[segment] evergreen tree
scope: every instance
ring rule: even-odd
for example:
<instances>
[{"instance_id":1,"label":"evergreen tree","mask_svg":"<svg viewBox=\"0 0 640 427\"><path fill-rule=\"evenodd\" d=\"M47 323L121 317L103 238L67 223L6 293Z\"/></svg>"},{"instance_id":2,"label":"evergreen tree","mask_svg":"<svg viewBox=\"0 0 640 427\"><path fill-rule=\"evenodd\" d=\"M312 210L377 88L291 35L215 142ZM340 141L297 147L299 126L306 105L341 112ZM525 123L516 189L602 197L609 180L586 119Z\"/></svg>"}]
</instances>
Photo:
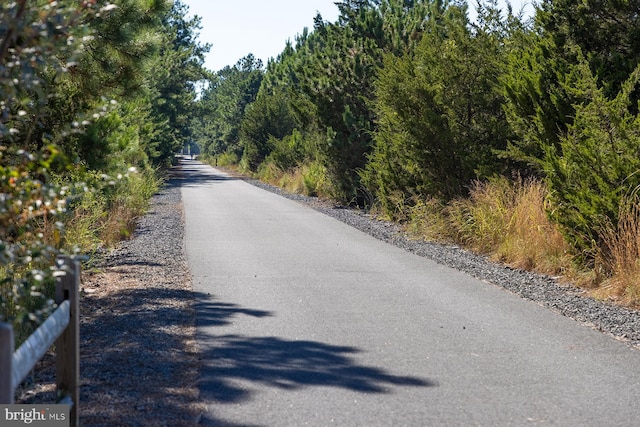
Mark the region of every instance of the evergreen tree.
<instances>
[{"instance_id":1,"label":"evergreen tree","mask_svg":"<svg viewBox=\"0 0 640 427\"><path fill-rule=\"evenodd\" d=\"M237 62L233 67L228 66L217 72L211 77L199 103L203 115L192 124L197 128L198 142L207 154L218 155L228 151L232 152L240 158L242 154L242 147L240 141L240 126L248 105L255 101L264 74L262 61L250 54Z\"/></svg>"},{"instance_id":2,"label":"evergreen tree","mask_svg":"<svg viewBox=\"0 0 640 427\"><path fill-rule=\"evenodd\" d=\"M633 71L640 60L640 3L636 1L606 0L587 0L578 2L570 0L544 0L541 4L541 9L538 15L539 22L545 32L551 36L557 46L563 46L568 43L574 43L578 45L587 58L592 71L604 89L607 96L615 97L622 85ZM637 92L633 98L638 99Z\"/></svg>"},{"instance_id":3,"label":"evergreen tree","mask_svg":"<svg viewBox=\"0 0 640 427\"><path fill-rule=\"evenodd\" d=\"M278 91L273 93L259 92L255 101L247 107L240 128L240 139L243 150L243 160L247 168L254 171L274 149L274 141L282 139L291 134L296 129L298 124L291 108L290 100L284 91Z\"/></svg>"},{"instance_id":4,"label":"evergreen tree","mask_svg":"<svg viewBox=\"0 0 640 427\"><path fill-rule=\"evenodd\" d=\"M310 129L316 129L324 135L325 143L318 146L320 151L318 158L323 159L338 198L348 202L364 203L368 196L360 181L359 171L365 167L372 144L372 136L376 126L372 102L374 98L374 81L382 65L384 52L404 52L419 39L431 3L423 1L409 3L398 0L377 1L345 1L338 4L340 15L336 23L327 23L317 16L313 33L299 41L294 60L289 60L293 83L304 96L301 106L312 105L306 113L297 107Z\"/></svg>"},{"instance_id":5,"label":"evergreen tree","mask_svg":"<svg viewBox=\"0 0 640 427\"><path fill-rule=\"evenodd\" d=\"M464 195L472 180L491 176L504 170L505 164L495 157L495 150L504 149L511 134L503 109L503 99L497 84L504 70L504 59L506 52L506 25L496 12L496 5L488 5L481 14L478 26L472 29L468 20L465 6L452 5L431 15L422 39L414 51L399 58L388 54L376 85L376 109L379 119L379 128L375 135L375 147L363 176L368 186L376 196L387 213L394 215L417 197L435 197L447 200Z\"/></svg>"},{"instance_id":6,"label":"evergreen tree","mask_svg":"<svg viewBox=\"0 0 640 427\"><path fill-rule=\"evenodd\" d=\"M154 163L168 163L174 154L193 139L191 124L196 106L197 84L207 78L208 74L204 68L204 55L209 50L209 45L200 45L197 40L198 32L200 28L200 19L195 17L187 21L188 7L178 0L163 20L162 27L166 40L157 58L148 69L148 83L150 90L151 116L163 130L147 148Z\"/></svg>"},{"instance_id":7,"label":"evergreen tree","mask_svg":"<svg viewBox=\"0 0 640 427\"><path fill-rule=\"evenodd\" d=\"M575 82L565 87L566 91L587 101L575 106L575 119L561 137L557 146L547 146L543 160L543 165L553 204L551 216L561 227L569 242L585 262L592 262L601 243L602 228L605 223L617 224L618 210L625 197L636 191L640 185L640 117L630 109L634 92L640 79L640 66L636 69L622 86L620 92L611 100L605 95L607 91L599 85L597 77L592 73L586 59L574 66Z\"/></svg>"}]
</instances>

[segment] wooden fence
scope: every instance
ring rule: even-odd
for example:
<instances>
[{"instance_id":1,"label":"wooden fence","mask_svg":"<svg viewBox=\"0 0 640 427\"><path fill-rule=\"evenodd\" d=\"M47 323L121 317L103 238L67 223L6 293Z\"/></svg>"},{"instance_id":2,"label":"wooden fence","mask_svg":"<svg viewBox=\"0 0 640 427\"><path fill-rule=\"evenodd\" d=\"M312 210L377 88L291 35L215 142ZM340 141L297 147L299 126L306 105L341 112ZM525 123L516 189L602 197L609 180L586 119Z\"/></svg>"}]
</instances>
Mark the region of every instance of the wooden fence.
<instances>
[{"instance_id":1,"label":"wooden fence","mask_svg":"<svg viewBox=\"0 0 640 427\"><path fill-rule=\"evenodd\" d=\"M58 403L70 405L70 426L79 426L79 300L80 262L70 257L62 257L58 260L66 274L60 277L56 285L56 302L59 306L22 345L14 353L14 335L11 325L0 322L0 404L13 404L16 389L55 341L56 349L56 379Z\"/></svg>"}]
</instances>

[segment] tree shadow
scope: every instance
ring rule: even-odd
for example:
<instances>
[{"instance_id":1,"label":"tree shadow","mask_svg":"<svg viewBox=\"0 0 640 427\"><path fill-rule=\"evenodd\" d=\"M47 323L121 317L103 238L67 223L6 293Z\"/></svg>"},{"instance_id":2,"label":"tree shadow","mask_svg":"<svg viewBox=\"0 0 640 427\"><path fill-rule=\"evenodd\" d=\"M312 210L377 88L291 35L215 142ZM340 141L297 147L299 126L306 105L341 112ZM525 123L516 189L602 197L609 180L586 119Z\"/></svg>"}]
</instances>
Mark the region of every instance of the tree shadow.
<instances>
[{"instance_id":1,"label":"tree shadow","mask_svg":"<svg viewBox=\"0 0 640 427\"><path fill-rule=\"evenodd\" d=\"M200 397L209 404L238 404L249 401L259 387L270 387L282 390L296 390L308 387L326 387L343 389L359 393L372 394L392 393L394 387L432 387L438 385L427 379L410 376L395 375L382 368L360 364L355 357L363 351L355 347L333 345L316 341L289 340L278 337L256 337L240 335L209 335L201 330L198 334L198 341L202 363L199 385ZM198 304L197 322L199 326L222 326L228 324L235 316L246 315L259 318L273 316L270 312L248 309L237 305L211 301L211 297L206 297L210 300L201 300ZM201 422L206 425L230 425L209 417L214 416L209 412ZM256 391L247 386L247 381L255 386Z\"/></svg>"},{"instance_id":2,"label":"tree shadow","mask_svg":"<svg viewBox=\"0 0 640 427\"><path fill-rule=\"evenodd\" d=\"M203 169L201 163L194 161L188 161L182 160L178 166L172 169L170 178L167 182L168 186L184 186L189 187L207 185L213 183L218 183L226 181L236 180L239 179L228 175L217 174L210 168Z\"/></svg>"},{"instance_id":3,"label":"tree shadow","mask_svg":"<svg viewBox=\"0 0 640 427\"><path fill-rule=\"evenodd\" d=\"M314 341L293 341L275 337L249 337L237 335L214 336L206 340L200 339L201 346L211 344L213 348L202 354L203 359L211 362L204 366L201 373L200 391L205 400L223 403L238 403L249 399L252 392L234 385L234 380L245 380L279 389L292 390L313 386L334 387L361 393L390 393L390 387L397 386L428 387L436 385L431 381L415 377L394 375L380 368L358 364L352 356L362 351L354 347L332 345Z\"/></svg>"},{"instance_id":4,"label":"tree shadow","mask_svg":"<svg viewBox=\"0 0 640 427\"><path fill-rule=\"evenodd\" d=\"M198 359L193 336L183 332L195 326L195 314L189 308L196 297L191 291L158 286L127 289L105 297L95 297L88 295L84 298L81 320L81 420L84 425L164 425L168 422L178 425L191 425L198 416L196 388L189 384L197 379Z\"/></svg>"},{"instance_id":5,"label":"tree shadow","mask_svg":"<svg viewBox=\"0 0 640 427\"><path fill-rule=\"evenodd\" d=\"M132 266L163 267L170 263L162 260L154 261L146 260L142 260L138 257L130 253L125 252L121 251L115 255L110 255L104 260L96 264L102 267L119 267Z\"/></svg>"},{"instance_id":6,"label":"tree shadow","mask_svg":"<svg viewBox=\"0 0 640 427\"><path fill-rule=\"evenodd\" d=\"M139 286L103 295L84 294L81 298L80 331L80 419L82 425L101 426L155 426L160 425L193 426L205 407L198 398L197 383L200 362L195 343L195 312L193 308L195 300L208 297L186 289L172 288L161 283L154 287L140 282ZM55 402L55 358L51 353L39 363L33 375L33 384L22 389L16 403L27 404L42 404ZM220 312L219 322L224 323L224 317L232 315L231 308L227 308L227 314ZM131 280L126 276L119 276L123 280Z\"/></svg>"},{"instance_id":7,"label":"tree shadow","mask_svg":"<svg viewBox=\"0 0 640 427\"><path fill-rule=\"evenodd\" d=\"M273 315L272 313L267 311L246 309L234 304L219 302L215 301L211 296L198 293L199 298L195 305L197 313L197 322L199 326L224 326L230 324L232 318L239 314L258 318L269 317Z\"/></svg>"},{"instance_id":8,"label":"tree shadow","mask_svg":"<svg viewBox=\"0 0 640 427\"><path fill-rule=\"evenodd\" d=\"M81 327L81 420L84 425L101 426L126 425L163 425L192 426L204 411L204 401L198 394L198 380L201 376L202 360L207 357L197 352L195 331L196 321L196 308L202 313L197 320L211 326L222 326L230 324L236 316L269 317L272 313L260 310L250 310L237 305L219 302L209 295L173 287L176 278L167 276L161 278L154 276L159 281L155 287L141 282L139 286L101 297L85 295L82 304ZM217 426L234 425L212 418L207 421Z\"/></svg>"}]
</instances>

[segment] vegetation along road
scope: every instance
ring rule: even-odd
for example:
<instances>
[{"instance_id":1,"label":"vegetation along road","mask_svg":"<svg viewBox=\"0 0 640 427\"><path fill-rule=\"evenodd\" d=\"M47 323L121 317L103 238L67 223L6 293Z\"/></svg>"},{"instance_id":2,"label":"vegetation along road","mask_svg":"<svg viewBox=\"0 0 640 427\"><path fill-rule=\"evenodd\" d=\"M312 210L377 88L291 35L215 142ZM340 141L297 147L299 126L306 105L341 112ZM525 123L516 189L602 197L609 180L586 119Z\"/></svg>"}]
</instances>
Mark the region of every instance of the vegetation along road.
<instances>
[{"instance_id":1,"label":"vegetation along road","mask_svg":"<svg viewBox=\"0 0 640 427\"><path fill-rule=\"evenodd\" d=\"M182 189L186 225L185 240L188 261L193 277L194 292L206 296L197 302L197 337L203 364L199 389L208 409L200 422L205 425L251 426L350 425L518 425L553 424L567 426L635 425L638 413L636 403L640 397L640 352L628 345L495 286L380 241L308 207L256 187L203 164L186 161Z\"/></svg>"}]
</instances>

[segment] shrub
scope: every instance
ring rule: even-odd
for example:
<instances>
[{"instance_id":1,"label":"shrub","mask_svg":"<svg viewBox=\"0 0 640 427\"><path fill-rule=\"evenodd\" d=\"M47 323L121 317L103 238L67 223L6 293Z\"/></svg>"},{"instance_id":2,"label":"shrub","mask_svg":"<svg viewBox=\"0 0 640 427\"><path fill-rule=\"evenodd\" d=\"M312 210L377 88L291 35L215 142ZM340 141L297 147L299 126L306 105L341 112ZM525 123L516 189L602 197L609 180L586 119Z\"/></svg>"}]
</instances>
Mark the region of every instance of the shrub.
<instances>
[{"instance_id":1,"label":"shrub","mask_svg":"<svg viewBox=\"0 0 640 427\"><path fill-rule=\"evenodd\" d=\"M632 105L640 75L640 66L635 70L614 95L609 95L610 91L591 69L580 48L568 43L564 58L541 63L532 69L519 69L513 74L524 79L518 83L519 89L512 93L512 98L519 100L507 110L518 112L518 119L512 122L522 138L517 151L537 166L549 189L549 197L554 207L550 214L584 265L592 267L598 251L603 220L616 222L621 199L630 189L640 185L638 147L640 143L640 119L635 112L638 105ZM521 60L528 64L533 59L525 57ZM540 44L538 55L545 51Z\"/></svg>"},{"instance_id":2,"label":"shrub","mask_svg":"<svg viewBox=\"0 0 640 427\"><path fill-rule=\"evenodd\" d=\"M309 196L327 196L331 193L326 168L321 164L317 162L314 162L302 168L302 176L305 194Z\"/></svg>"},{"instance_id":3,"label":"shrub","mask_svg":"<svg viewBox=\"0 0 640 427\"><path fill-rule=\"evenodd\" d=\"M29 333L30 328L45 318L54 307L52 299L55 276L60 273L53 261L60 252L64 230L64 225L61 221L62 214L66 211L71 191L68 187L58 186L49 178L51 167L59 155L55 147L51 146L36 154L0 147L0 267L0 321L12 322L18 338L24 333Z\"/></svg>"},{"instance_id":4,"label":"shrub","mask_svg":"<svg viewBox=\"0 0 640 427\"><path fill-rule=\"evenodd\" d=\"M237 154L232 151L228 151L221 154L215 158L215 164L223 167L228 166L236 166L239 162L239 158Z\"/></svg>"}]
</instances>

